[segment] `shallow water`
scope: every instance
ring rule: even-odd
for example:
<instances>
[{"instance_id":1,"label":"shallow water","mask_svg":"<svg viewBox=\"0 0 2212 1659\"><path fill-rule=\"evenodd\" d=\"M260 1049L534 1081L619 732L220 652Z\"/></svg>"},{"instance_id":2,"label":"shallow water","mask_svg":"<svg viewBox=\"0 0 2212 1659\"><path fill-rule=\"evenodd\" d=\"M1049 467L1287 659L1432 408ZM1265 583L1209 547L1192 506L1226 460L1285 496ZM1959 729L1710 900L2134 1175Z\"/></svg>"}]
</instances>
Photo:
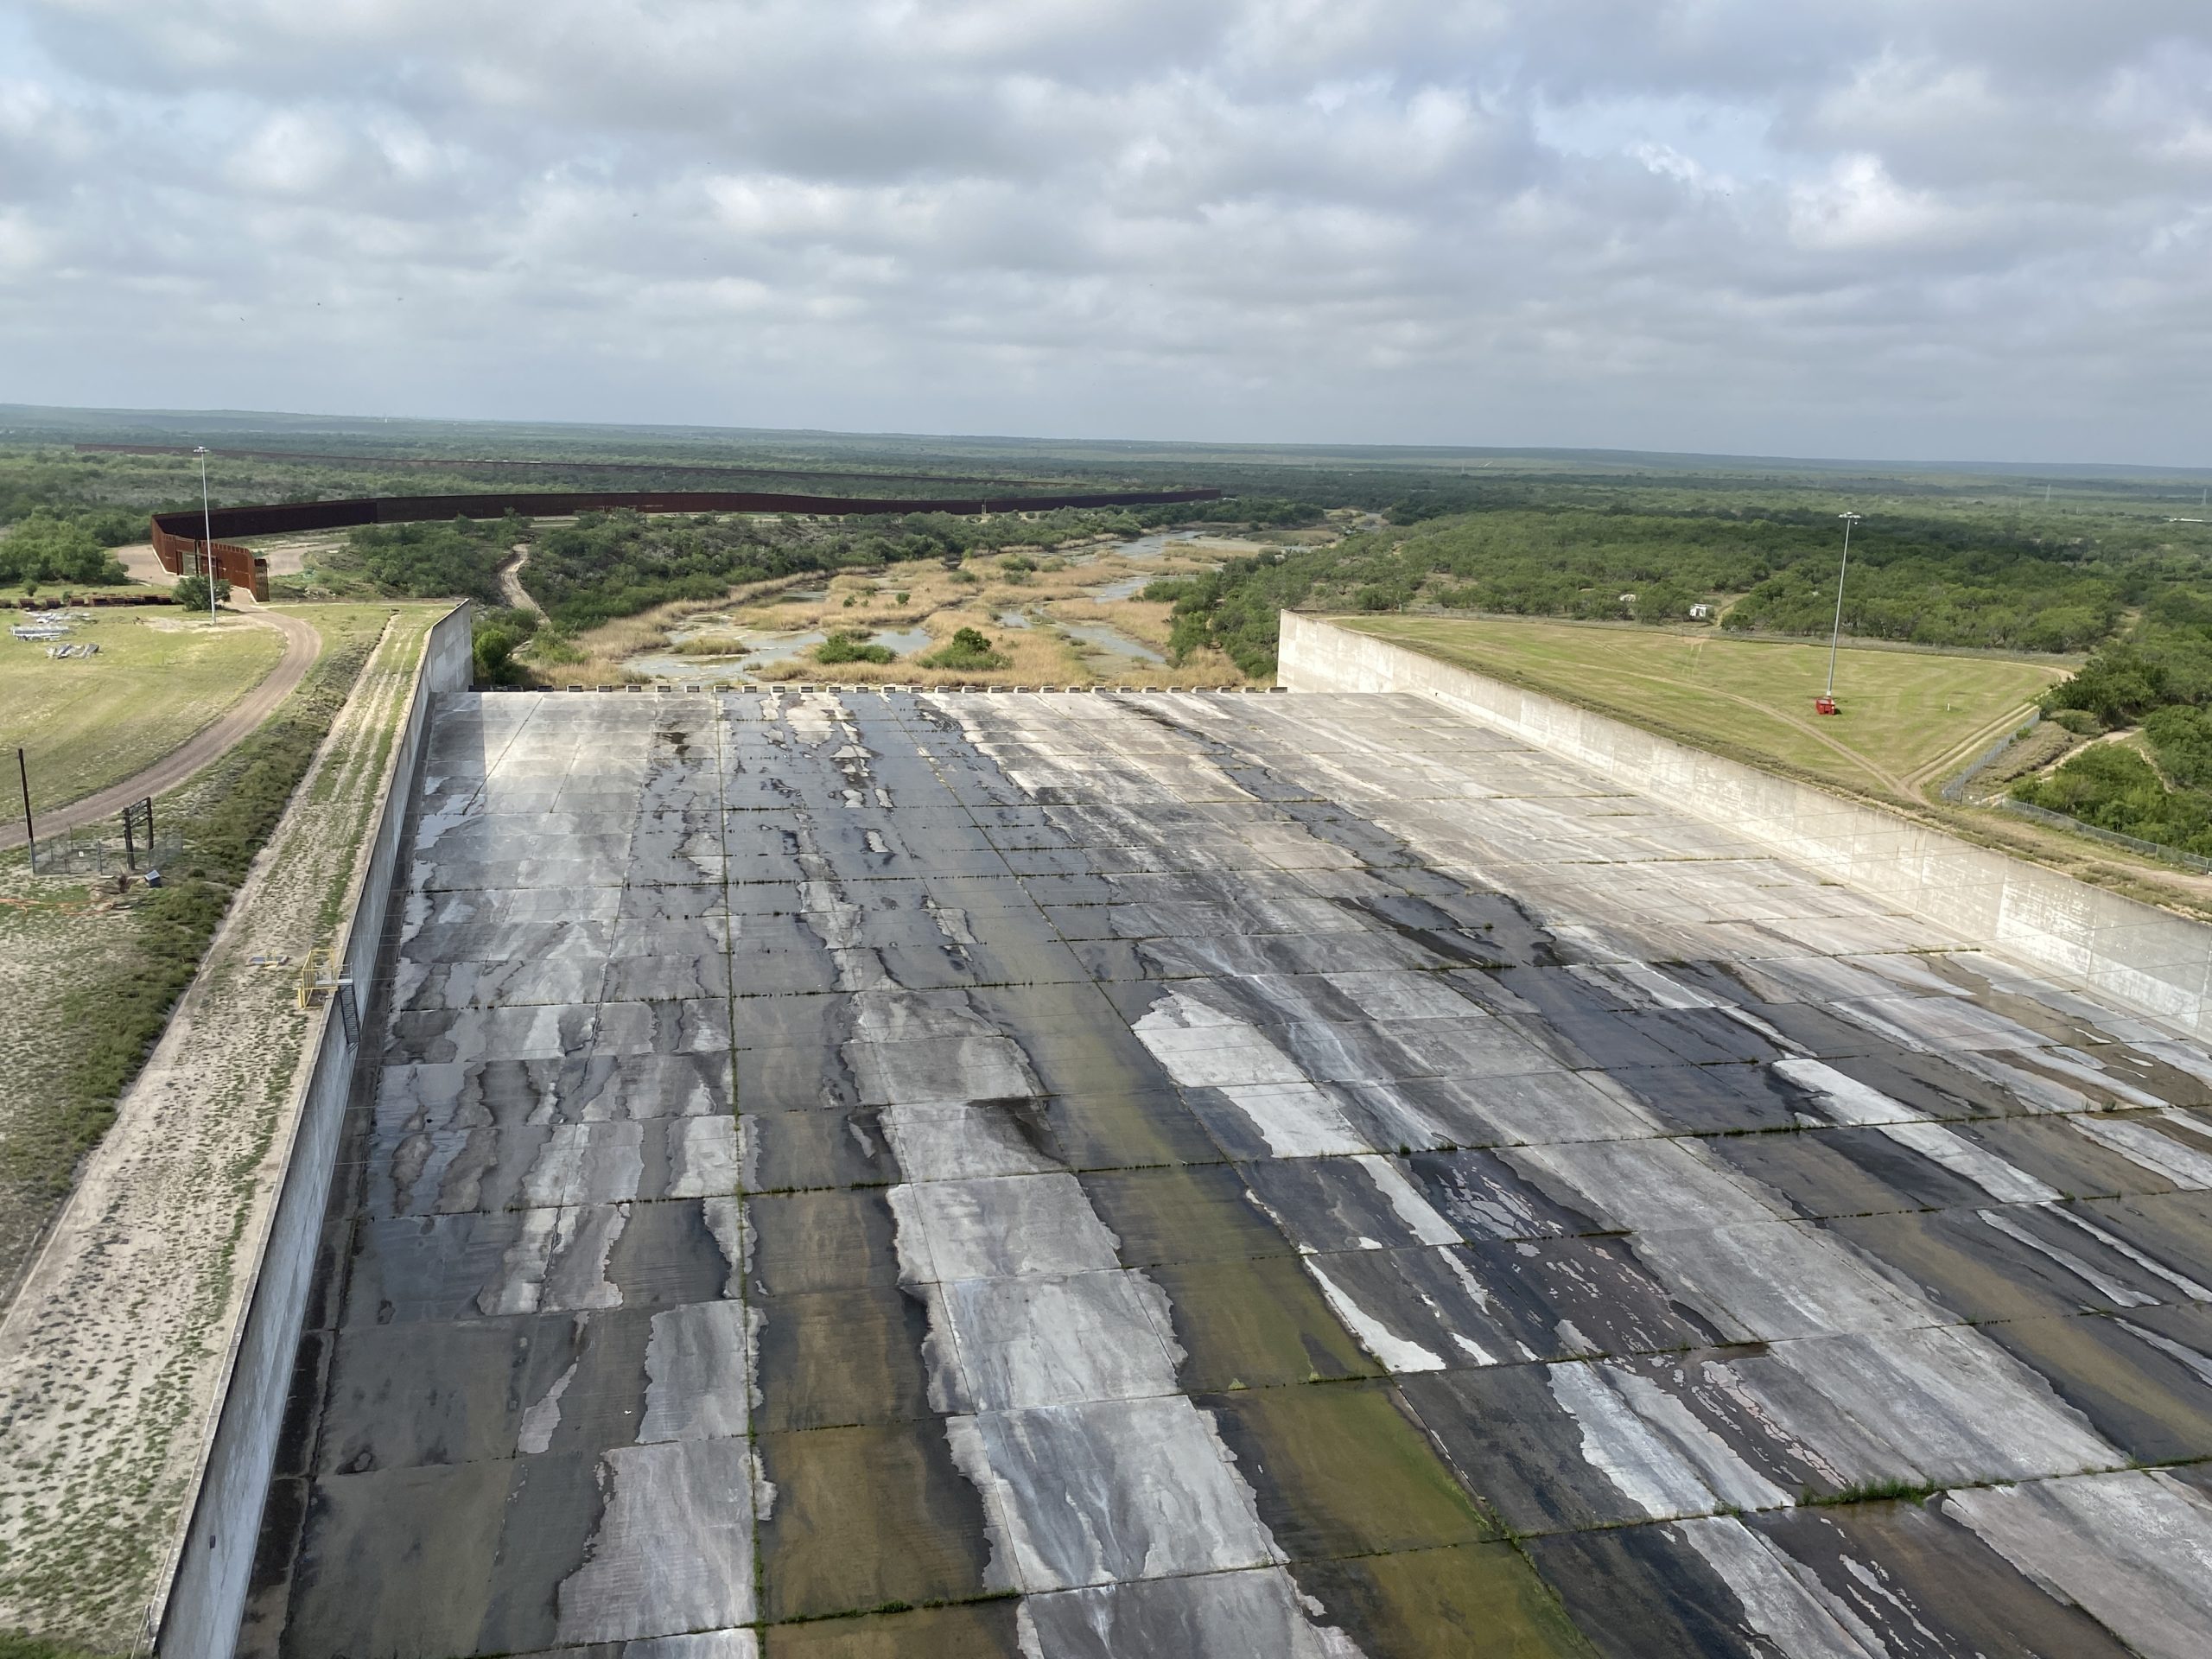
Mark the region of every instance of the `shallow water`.
<instances>
[{"instance_id":1,"label":"shallow water","mask_svg":"<svg viewBox=\"0 0 2212 1659\"><path fill-rule=\"evenodd\" d=\"M826 632L819 629L776 632L733 627L726 618L699 618L698 625L671 631L671 640L707 639L727 640L733 648L725 652L696 655L664 652L639 654L624 661L626 670L656 679L696 681L748 674L773 664L799 659L826 639ZM868 643L887 647L903 657L929 649L933 642L926 629L918 626L905 629L877 630L866 634Z\"/></svg>"},{"instance_id":2,"label":"shallow water","mask_svg":"<svg viewBox=\"0 0 2212 1659\"><path fill-rule=\"evenodd\" d=\"M903 656L929 649L933 642L926 628L918 626L911 628L879 630L869 635L869 643L887 647Z\"/></svg>"},{"instance_id":3,"label":"shallow water","mask_svg":"<svg viewBox=\"0 0 2212 1659\"><path fill-rule=\"evenodd\" d=\"M671 639L678 642L702 639L727 639L731 650L709 655L663 652L643 653L624 660L625 670L656 679L688 680L728 677L732 671L750 672L775 663L794 660L823 641L827 635L819 629L775 632L728 627L725 618L723 626L702 626L671 631Z\"/></svg>"},{"instance_id":4,"label":"shallow water","mask_svg":"<svg viewBox=\"0 0 2212 1659\"><path fill-rule=\"evenodd\" d=\"M1084 565L1094 563L1102 556L1110 554L1130 559L1146 560L1163 557L1172 548L1198 539L1198 532L1185 531L1155 531L1134 540L1109 546L1096 547L1069 556L1068 563L1072 565Z\"/></svg>"},{"instance_id":5,"label":"shallow water","mask_svg":"<svg viewBox=\"0 0 2212 1659\"><path fill-rule=\"evenodd\" d=\"M1164 664L1166 658L1154 650L1107 624L1061 622L1057 625L1069 636L1082 644L1132 659Z\"/></svg>"}]
</instances>

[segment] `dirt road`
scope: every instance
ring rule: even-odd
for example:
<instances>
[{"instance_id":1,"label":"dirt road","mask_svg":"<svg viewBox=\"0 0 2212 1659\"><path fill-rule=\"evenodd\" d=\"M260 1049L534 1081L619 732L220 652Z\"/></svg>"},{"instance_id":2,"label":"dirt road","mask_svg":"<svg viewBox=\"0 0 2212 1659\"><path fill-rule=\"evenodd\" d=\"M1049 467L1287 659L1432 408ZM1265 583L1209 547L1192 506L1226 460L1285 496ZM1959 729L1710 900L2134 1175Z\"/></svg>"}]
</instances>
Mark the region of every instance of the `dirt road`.
<instances>
[{"instance_id":1,"label":"dirt road","mask_svg":"<svg viewBox=\"0 0 2212 1659\"><path fill-rule=\"evenodd\" d=\"M529 556L528 543L521 543L514 547L509 558L501 564L498 572L503 596L509 607L543 614L542 608L523 587L519 575Z\"/></svg>"},{"instance_id":2,"label":"dirt road","mask_svg":"<svg viewBox=\"0 0 2212 1659\"><path fill-rule=\"evenodd\" d=\"M243 595L234 602L238 613L260 625L274 628L285 637L285 652L276 666L233 708L155 765L126 779L71 804L39 815L40 829L57 832L102 819L130 803L173 788L254 731L298 683L321 652L321 637L309 623L297 616L258 607ZM26 839L20 823L0 829L0 850L22 846Z\"/></svg>"}]
</instances>

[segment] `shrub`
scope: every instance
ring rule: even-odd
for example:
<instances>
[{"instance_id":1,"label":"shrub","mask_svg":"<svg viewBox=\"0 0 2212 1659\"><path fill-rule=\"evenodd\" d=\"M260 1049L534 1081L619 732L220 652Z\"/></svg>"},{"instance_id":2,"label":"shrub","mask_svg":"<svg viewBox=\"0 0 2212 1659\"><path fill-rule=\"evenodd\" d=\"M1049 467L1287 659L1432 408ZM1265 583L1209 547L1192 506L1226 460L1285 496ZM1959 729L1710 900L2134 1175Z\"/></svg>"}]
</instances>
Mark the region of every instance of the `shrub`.
<instances>
[{"instance_id":1,"label":"shrub","mask_svg":"<svg viewBox=\"0 0 2212 1659\"><path fill-rule=\"evenodd\" d=\"M173 594L179 606L190 612L207 612L209 607L208 581L205 575L188 575L180 578L173 588ZM232 584L219 577L215 580L215 596L217 604L226 602L232 596Z\"/></svg>"},{"instance_id":2,"label":"shrub","mask_svg":"<svg viewBox=\"0 0 2212 1659\"><path fill-rule=\"evenodd\" d=\"M2178 704L2155 710L2146 717L2143 727L2159 767L2175 785L2186 788L2212 787L2212 710Z\"/></svg>"},{"instance_id":3,"label":"shrub","mask_svg":"<svg viewBox=\"0 0 2212 1659\"><path fill-rule=\"evenodd\" d=\"M2133 748L2119 743L2101 743L2082 749L2046 778L2024 779L2012 789L2014 798L2118 833L2199 854L2212 853L2212 795L2197 789L2169 790L2150 761Z\"/></svg>"},{"instance_id":4,"label":"shrub","mask_svg":"<svg viewBox=\"0 0 2212 1659\"><path fill-rule=\"evenodd\" d=\"M931 654L920 659L924 665L949 670L970 671L993 670L1005 666L1010 659L994 650L990 640L980 630L965 626L957 632L952 640Z\"/></svg>"},{"instance_id":5,"label":"shrub","mask_svg":"<svg viewBox=\"0 0 2212 1659\"><path fill-rule=\"evenodd\" d=\"M48 582L69 584L111 584L129 580L122 566L108 556L100 537L83 524L41 510L22 519L0 542L0 583Z\"/></svg>"},{"instance_id":6,"label":"shrub","mask_svg":"<svg viewBox=\"0 0 2212 1659\"><path fill-rule=\"evenodd\" d=\"M512 514L499 520L454 519L449 521L365 526L351 532L350 547L353 560L385 591L413 597L467 597L496 607L502 598L498 572L515 543L528 536L528 524Z\"/></svg>"},{"instance_id":7,"label":"shrub","mask_svg":"<svg viewBox=\"0 0 2212 1659\"><path fill-rule=\"evenodd\" d=\"M811 653L817 662L826 664L855 663L887 664L897 659L897 653L890 648L868 642L860 636L840 631L831 632Z\"/></svg>"}]
</instances>

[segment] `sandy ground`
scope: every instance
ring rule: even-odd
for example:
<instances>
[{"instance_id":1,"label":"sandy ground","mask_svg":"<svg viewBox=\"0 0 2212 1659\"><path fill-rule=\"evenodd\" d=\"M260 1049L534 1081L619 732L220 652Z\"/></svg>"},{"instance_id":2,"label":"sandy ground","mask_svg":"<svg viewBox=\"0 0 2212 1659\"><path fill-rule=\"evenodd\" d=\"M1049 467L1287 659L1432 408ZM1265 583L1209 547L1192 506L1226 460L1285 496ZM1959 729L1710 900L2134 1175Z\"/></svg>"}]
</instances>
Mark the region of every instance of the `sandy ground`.
<instances>
[{"instance_id":1,"label":"sandy ground","mask_svg":"<svg viewBox=\"0 0 2212 1659\"><path fill-rule=\"evenodd\" d=\"M149 1065L123 1100L115 1128L87 1160L77 1188L0 1330L0 1628L19 1624L118 1646L132 1641L179 1528L247 1280L248 1258L280 1173L274 1151L285 1141L308 1018L294 1010L295 969L318 939L320 918L352 881L359 840L381 791L385 730L403 708L429 614L402 613L387 632L275 837L256 865ZM258 968L252 958L281 955L292 967Z\"/></svg>"},{"instance_id":2,"label":"sandy ground","mask_svg":"<svg viewBox=\"0 0 2212 1659\"><path fill-rule=\"evenodd\" d=\"M132 580L166 588L174 587L179 578L162 566L150 544L134 544L111 549L112 555L125 567Z\"/></svg>"}]
</instances>

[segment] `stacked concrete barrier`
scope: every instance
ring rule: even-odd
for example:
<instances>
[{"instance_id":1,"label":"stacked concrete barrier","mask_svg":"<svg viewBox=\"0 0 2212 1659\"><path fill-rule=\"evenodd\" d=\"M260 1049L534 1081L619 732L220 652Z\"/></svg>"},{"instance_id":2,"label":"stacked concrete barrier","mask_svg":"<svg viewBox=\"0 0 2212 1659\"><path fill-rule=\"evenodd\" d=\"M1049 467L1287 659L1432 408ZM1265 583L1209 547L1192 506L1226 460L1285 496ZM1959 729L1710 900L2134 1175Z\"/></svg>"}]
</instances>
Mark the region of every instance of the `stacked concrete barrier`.
<instances>
[{"instance_id":1,"label":"stacked concrete barrier","mask_svg":"<svg viewBox=\"0 0 2212 1659\"><path fill-rule=\"evenodd\" d=\"M188 1522L159 1599L157 1653L182 1659L230 1653L235 1646L355 1068L356 1048L335 1000L316 1017L290 1107L279 1186L258 1235L241 1242L251 1274L244 1317L235 1332L219 1390L220 1406L201 1459ZM374 823L365 842L337 952L341 971L365 1011L399 860L409 791L436 694L467 690L472 671L470 608L465 601L433 626L426 637L403 726L393 744Z\"/></svg>"},{"instance_id":2,"label":"stacked concrete barrier","mask_svg":"<svg viewBox=\"0 0 2212 1659\"><path fill-rule=\"evenodd\" d=\"M2198 1036L2212 1037L2212 928L1968 842L1924 823L1643 731L1631 725L1342 627L1286 613L1282 615L1279 677L1293 690L1415 693L1581 764L1615 783L1663 799L1840 882L2048 974L2058 975Z\"/></svg>"}]
</instances>

